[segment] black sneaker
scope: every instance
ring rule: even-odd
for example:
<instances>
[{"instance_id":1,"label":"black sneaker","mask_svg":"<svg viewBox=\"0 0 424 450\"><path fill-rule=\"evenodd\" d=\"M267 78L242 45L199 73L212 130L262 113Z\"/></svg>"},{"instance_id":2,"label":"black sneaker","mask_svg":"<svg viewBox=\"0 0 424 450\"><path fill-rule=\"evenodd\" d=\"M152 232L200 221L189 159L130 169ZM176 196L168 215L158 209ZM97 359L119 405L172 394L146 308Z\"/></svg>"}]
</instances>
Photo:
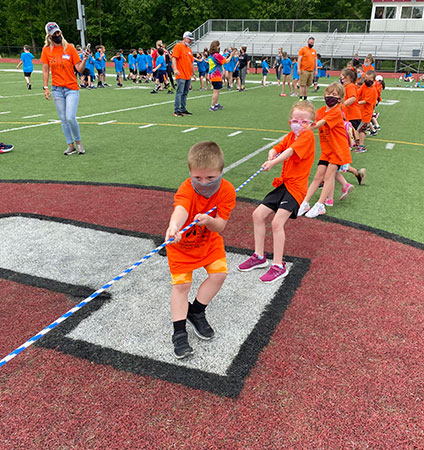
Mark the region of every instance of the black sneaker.
<instances>
[{"instance_id":1,"label":"black sneaker","mask_svg":"<svg viewBox=\"0 0 424 450\"><path fill-rule=\"evenodd\" d=\"M377 135L377 131L371 131L370 134L370 136L374 136Z\"/></svg>"},{"instance_id":2,"label":"black sneaker","mask_svg":"<svg viewBox=\"0 0 424 450\"><path fill-rule=\"evenodd\" d=\"M186 110L185 110L181 112L183 113L181 114L186 115L192 115L192 113Z\"/></svg>"},{"instance_id":3,"label":"black sneaker","mask_svg":"<svg viewBox=\"0 0 424 450\"><path fill-rule=\"evenodd\" d=\"M172 114L176 117L183 117L183 115L180 111L176 111Z\"/></svg>"},{"instance_id":4,"label":"black sneaker","mask_svg":"<svg viewBox=\"0 0 424 450\"><path fill-rule=\"evenodd\" d=\"M153 90L149 93L154 94L158 94L158 91L154 90Z\"/></svg>"},{"instance_id":5,"label":"black sneaker","mask_svg":"<svg viewBox=\"0 0 424 450\"><path fill-rule=\"evenodd\" d=\"M193 348L189 345L188 340L188 335L186 331L177 331L172 337L172 341L174 345L174 351L176 358L181 359L187 357L193 354Z\"/></svg>"},{"instance_id":6,"label":"black sneaker","mask_svg":"<svg viewBox=\"0 0 424 450\"><path fill-rule=\"evenodd\" d=\"M209 324L205 316L205 311L195 314L189 312L187 316L187 320L193 327L195 334L200 338L205 340L209 340L213 338L215 334L214 331Z\"/></svg>"}]
</instances>

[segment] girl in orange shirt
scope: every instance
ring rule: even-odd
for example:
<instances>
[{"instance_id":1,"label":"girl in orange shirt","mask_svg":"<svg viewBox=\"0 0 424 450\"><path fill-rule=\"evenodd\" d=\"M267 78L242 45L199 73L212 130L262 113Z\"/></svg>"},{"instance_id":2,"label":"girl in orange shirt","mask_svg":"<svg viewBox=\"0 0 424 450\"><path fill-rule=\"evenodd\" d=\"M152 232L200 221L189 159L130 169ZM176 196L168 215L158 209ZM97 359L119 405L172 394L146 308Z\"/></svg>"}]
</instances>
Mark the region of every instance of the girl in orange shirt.
<instances>
[{"instance_id":1,"label":"girl in orange shirt","mask_svg":"<svg viewBox=\"0 0 424 450\"><path fill-rule=\"evenodd\" d=\"M377 100L377 92L374 86L374 83L376 74L374 70L369 70L364 77L364 82L358 92L358 103L360 107L362 116L361 124L358 129L359 135L359 145L355 152L358 153L362 153L368 151L364 144L365 140L365 133L368 128L372 126L371 123L373 113Z\"/></svg>"},{"instance_id":2,"label":"girl in orange shirt","mask_svg":"<svg viewBox=\"0 0 424 450\"><path fill-rule=\"evenodd\" d=\"M300 207L298 215L300 216L306 213L306 217L312 218L326 213L324 203L328 197L332 197L334 189L335 177L337 171L352 162L349 146L347 141L342 112L340 104L344 96L344 87L339 83L332 83L326 89L324 93L324 98L327 105L317 110L315 118L316 122L311 128L318 128L319 130L321 153L316 174L308 189L306 196ZM309 202L323 180L324 185L318 201L311 209ZM350 184L350 188L345 196L345 198L354 187Z\"/></svg>"},{"instance_id":3,"label":"girl in orange shirt","mask_svg":"<svg viewBox=\"0 0 424 450\"><path fill-rule=\"evenodd\" d=\"M41 58L43 65L43 71L44 93L46 100L50 100L50 93L48 85L50 70L52 75L52 94L62 127L68 146L64 153L66 155L76 154L77 150L79 154L84 154L85 150L81 142L80 131L76 116L79 99L79 88L75 74L74 67L78 73L84 72L85 64L89 56L89 50L85 51L81 60L74 46L65 40L58 25L54 22L48 22L45 27L46 32L45 45L42 51ZM76 145L76 150L74 144L74 140Z\"/></svg>"}]
</instances>

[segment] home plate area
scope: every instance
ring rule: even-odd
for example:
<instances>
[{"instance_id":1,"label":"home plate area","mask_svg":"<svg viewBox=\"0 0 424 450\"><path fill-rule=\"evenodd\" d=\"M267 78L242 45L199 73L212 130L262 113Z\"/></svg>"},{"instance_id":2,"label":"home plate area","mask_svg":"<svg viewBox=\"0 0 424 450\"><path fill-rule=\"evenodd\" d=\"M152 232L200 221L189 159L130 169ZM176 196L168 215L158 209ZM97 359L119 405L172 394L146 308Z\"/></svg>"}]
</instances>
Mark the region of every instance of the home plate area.
<instances>
[{"instance_id":1,"label":"home plate area","mask_svg":"<svg viewBox=\"0 0 424 450\"><path fill-rule=\"evenodd\" d=\"M170 314L170 279L167 260L163 251L155 255L110 288L107 294L96 298L43 338L37 345L57 350L101 364L110 365L117 369L158 378L231 397L237 396L263 348L267 345L275 328L281 319L303 277L309 268L309 259L286 257L289 274L283 281L269 284L260 283L259 278L266 269L240 272L236 268L250 253L244 249L227 248L229 273L222 289L207 309L207 317L216 332L216 337L210 341L200 341L188 324L189 339L195 353L192 357L182 361L175 358L171 341L172 325ZM5 215L0 220L2 235L2 245L0 249L0 267L8 273L13 273L25 284L39 285L76 296L78 301L102 286L160 244L163 237L105 227L92 224L31 214ZM205 277L205 272L201 269L194 272L190 302L196 290Z\"/></svg>"}]
</instances>

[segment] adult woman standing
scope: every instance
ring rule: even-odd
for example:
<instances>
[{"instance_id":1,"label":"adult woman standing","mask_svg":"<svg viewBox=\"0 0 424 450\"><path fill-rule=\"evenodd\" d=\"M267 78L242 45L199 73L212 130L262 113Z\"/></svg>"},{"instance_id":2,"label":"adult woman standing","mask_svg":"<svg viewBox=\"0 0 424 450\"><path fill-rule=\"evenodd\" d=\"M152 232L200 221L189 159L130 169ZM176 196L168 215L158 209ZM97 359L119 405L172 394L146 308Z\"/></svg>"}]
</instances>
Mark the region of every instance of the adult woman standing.
<instances>
[{"instance_id":1,"label":"adult woman standing","mask_svg":"<svg viewBox=\"0 0 424 450\"><path fill-rule=\"evenodd\" d=\"M245 90L245 82L247 71L250 67L250 57L247 55L246 50L247 52L247 48L246 46L242 46L240 50L239 61L240 78L241 82L240 92Z\"/></svg>"},{"instance_id":2,"label":"adult woman standing","mask_svg":"<svg viewBox=\"0 0 424 450\"><path fill-rule=\"evenodd\" d=\"M276 71L276 76L278 84L279 87L281 82L282 57L282 48L280 48L279 47L277 56L275 58L274 67Z\"/></svg>"},{"instance_id":3,"label":"adult woman standing","mask_svg":"<svg viewBox=\"0 0 424 450\"><path fill-rule=\"evenodd\" d=\"M43 64L43 72L44 94L46 99L50 100L50 92L48 86L50 70L52 75L52 94L62 127L68 146L63 155L70 155L75 153L84 154L85 150L81 142L79 126L76 117L79 99L79 89L74 69L79 73L82 73L89 55L87 49L83 55L83 59L81 60L74 46L65 40L58 25L53 22L48 22L45 27L46 32L45 45L42 52L41 61ZM74 145L75 140L76 149Z\"/></svg>"}]
</instances>

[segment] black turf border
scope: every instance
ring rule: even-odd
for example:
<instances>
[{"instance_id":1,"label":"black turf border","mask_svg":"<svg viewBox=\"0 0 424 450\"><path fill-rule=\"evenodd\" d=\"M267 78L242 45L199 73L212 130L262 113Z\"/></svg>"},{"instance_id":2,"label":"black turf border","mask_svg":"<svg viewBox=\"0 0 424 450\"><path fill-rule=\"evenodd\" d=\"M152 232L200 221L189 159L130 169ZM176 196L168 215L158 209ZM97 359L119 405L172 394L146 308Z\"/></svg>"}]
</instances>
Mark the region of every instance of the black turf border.
<instances>
[{"instance_id":1,"label":"black turf border","mask_svg":"<svg viewBox=\"0 0 424 450\"><path fill-rule=\"evenodd\" d=\"M101 295L79 310L37 342L37 346L58 351L99 364L112 366L116 369L185 385L191 388L203 390L226 397L237 397L242 390L245 380L255 365L262 350L267 346L276 327L283 316L303 278L310 266L310 259L285 256L285 260L294 263L289 274L263 312L254 328L241 347L224 377L199 370L157 361L150 358L133 355L86 342L66 337L80 322L102 307L106 303L114 300L110 294ZM0 268L0 278L61 293L79 298L87 298L92 292L92 288L72 285ZM12 213L10 214L1 214L0 217L25 217L57 222L108 232L151 239L156 242L163 242L163 237L109 227L73 220L28 213ZM227 251L242 254L250 254L251 250L232 247L226 247Z\"/></svg>"}]
</instances>

